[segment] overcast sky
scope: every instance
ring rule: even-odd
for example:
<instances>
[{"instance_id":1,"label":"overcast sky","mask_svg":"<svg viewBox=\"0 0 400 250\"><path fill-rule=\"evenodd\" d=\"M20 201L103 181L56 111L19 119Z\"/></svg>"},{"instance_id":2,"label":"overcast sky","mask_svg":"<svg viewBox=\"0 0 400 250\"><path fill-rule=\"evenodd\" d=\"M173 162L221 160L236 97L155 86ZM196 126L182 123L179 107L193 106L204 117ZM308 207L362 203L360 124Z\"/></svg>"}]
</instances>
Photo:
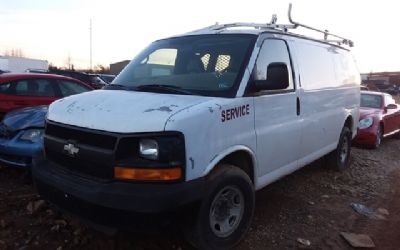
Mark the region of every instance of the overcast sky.
<instances>
[{"instance_id":1,"label":"overcast sky","mask_svg":"<svg viewBox=\"0 0 400 250\"><path fill-rule=\"evenodd\" d=\"M376 1L336 0L332 1L316 0L248 0L244 1L226 0L180 0L148 0L142 1L100 0L0 0L0 22L1 26L0 55L12 49L21 49L27 57L45 59L58 66L66 66L68 56L77 68L89 67L90 55L89 23L92 18L93 40L93 65L100 64L107 65L111 63L132 58L152 41L207 26L215 23L242 22L269 22L273 13L278 14L278 23L287 23L287 10L289 1L293 3L292 17L296 21L330 31L354 40L355 46L352 50L361 72L382 71L400 71L400 62L399 1L385 0Z\"/></svg>"}]
</instances>

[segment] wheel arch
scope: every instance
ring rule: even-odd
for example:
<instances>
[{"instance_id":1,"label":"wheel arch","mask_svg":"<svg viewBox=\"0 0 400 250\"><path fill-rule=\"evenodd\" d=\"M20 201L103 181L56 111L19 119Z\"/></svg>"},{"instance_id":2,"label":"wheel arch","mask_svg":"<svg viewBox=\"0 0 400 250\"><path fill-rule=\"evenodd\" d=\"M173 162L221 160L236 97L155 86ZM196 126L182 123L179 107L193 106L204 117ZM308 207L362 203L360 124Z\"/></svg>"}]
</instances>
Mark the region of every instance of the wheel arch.
<instances>
[{"instance_id":1,"label":"wheel arch","mask_svg":"<svg viewBox=\"0 0 400 250\"><path fill-rule=\"evenodd\" d=\"M228 164L233 165L243 170L250 178L254 186L255 183L256 169L256 158L254 152L249 148L245 146L235 146L215 156L205 171L204 176L210 175L213 171L218 171L218 166L224 164Z\"/></svg>"},{"instance_id":2,"label":"wheel arch","mask_svg":"<svg viewBox=\"0 0 400 250\"><path fill-rule=\"evenodd\" d=\"M352 115L348 115L345 121L344 126L348 127L350 130L353 130L354 126L354 122L355 123L353 118Z\"/></svg>"}]
</instances>

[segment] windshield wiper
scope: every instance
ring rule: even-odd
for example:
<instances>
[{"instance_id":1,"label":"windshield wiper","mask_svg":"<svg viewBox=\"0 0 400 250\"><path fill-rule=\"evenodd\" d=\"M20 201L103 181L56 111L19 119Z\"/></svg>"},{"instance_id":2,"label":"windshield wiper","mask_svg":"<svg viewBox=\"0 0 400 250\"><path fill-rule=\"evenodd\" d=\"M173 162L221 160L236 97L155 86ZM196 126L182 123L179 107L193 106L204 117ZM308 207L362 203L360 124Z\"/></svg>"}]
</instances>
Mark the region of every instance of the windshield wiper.
<instances>
[{"instance_id":1,"label":"windshield wiper","mask_svg":"<svg viewBox=\"0 0 400 250\"><path fill-rule=\"evenodd\" d=\"M180 87L172 85L153 84L149 84L145 85L140 85L135 87L135 90L140 91L155 91L165 93L172 93L189 95L193 95L193 93L187 90L185 90Z\"/></svg>"},{"instance_id":2,"label":"windshield wiper","mask_svg":"<svg viewBox=\"0 0 400 250\"><path fill-rule=\"evenodd\" d=\"M110 90L131 90L131 87L125 85L117 84L109 84L105 86L101 89Z\"/></svg>"}]
</instances>

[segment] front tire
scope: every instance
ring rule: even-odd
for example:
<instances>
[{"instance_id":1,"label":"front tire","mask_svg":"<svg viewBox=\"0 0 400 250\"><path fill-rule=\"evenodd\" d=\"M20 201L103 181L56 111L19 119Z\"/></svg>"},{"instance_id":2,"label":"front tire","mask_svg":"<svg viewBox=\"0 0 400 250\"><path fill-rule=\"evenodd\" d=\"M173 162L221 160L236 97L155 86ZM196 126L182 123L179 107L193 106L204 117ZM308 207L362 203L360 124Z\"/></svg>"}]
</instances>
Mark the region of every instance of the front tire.
<instances>
[{"instance_id":1,"label":"front tire","mask_svg":"<svg viewBox=\"0 0 400 250\"><path fill-rule=\"evenodd\" d=\"M327 162L329 166L330 167L337 170L342 171L348 168L350 164L351 141L351 130L346 125L342 130L340 136L338 144L336 149L327 156Z\"/></svg>"},{"instance_id":2,"label":"front tire","mask_svg":"<svg viewBox=\"0 0 400 250\"><path fill-rule=\"evenodd\" d=\"M252 182L247 174L239 168L231 165L222 165L217 167L216 171L210 175L209 180L210 185L207 189L205 197L201 204L197 216L189 234L186 232L190 242L191 242L200 249L230 249L239 243L247 231L251 223L254 211L254 202L255 198L254 189Z\"/></svg>"}]
</instances>

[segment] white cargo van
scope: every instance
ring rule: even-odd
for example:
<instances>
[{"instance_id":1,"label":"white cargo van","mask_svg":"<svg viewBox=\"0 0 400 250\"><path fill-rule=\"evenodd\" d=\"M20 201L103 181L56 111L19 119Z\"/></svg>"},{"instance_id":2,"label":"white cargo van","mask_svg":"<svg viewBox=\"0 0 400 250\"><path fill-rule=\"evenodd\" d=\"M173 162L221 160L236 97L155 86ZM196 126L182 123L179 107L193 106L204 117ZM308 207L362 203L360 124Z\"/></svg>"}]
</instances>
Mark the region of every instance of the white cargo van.
<instances>
[{"instance_id":1,"label":"white cargo van","mask_svg":"<svg viewBox=\"0 0 400 250\"><path fill-rule=\"evenodd\" d=\"M349 40L340 38L333 42L327 39L335 36L324 31L325 39L321 41L289 32L302 24L293 22L288 25L271 24L255 24L241 23L213 26L183 35L155 41L132 61L106 89L69 97L55 102L49 107L44 142L46 159L35 164L32 171L38 191L49 200L64 209L100 224L116 224L118 220L129 225L136 224L135 220L129 220L131 214L149 215L161 212L175 211L189 204L198 204L197 213L187 233L198 247L204 249L227 249L238 243L250 225L254 208L254 192L326 154L330 165L340 170L348 168L351 139L355 136L359 117L360 77L349 51L342 46L353 44Z\"/></svg>"}]
</instances>

